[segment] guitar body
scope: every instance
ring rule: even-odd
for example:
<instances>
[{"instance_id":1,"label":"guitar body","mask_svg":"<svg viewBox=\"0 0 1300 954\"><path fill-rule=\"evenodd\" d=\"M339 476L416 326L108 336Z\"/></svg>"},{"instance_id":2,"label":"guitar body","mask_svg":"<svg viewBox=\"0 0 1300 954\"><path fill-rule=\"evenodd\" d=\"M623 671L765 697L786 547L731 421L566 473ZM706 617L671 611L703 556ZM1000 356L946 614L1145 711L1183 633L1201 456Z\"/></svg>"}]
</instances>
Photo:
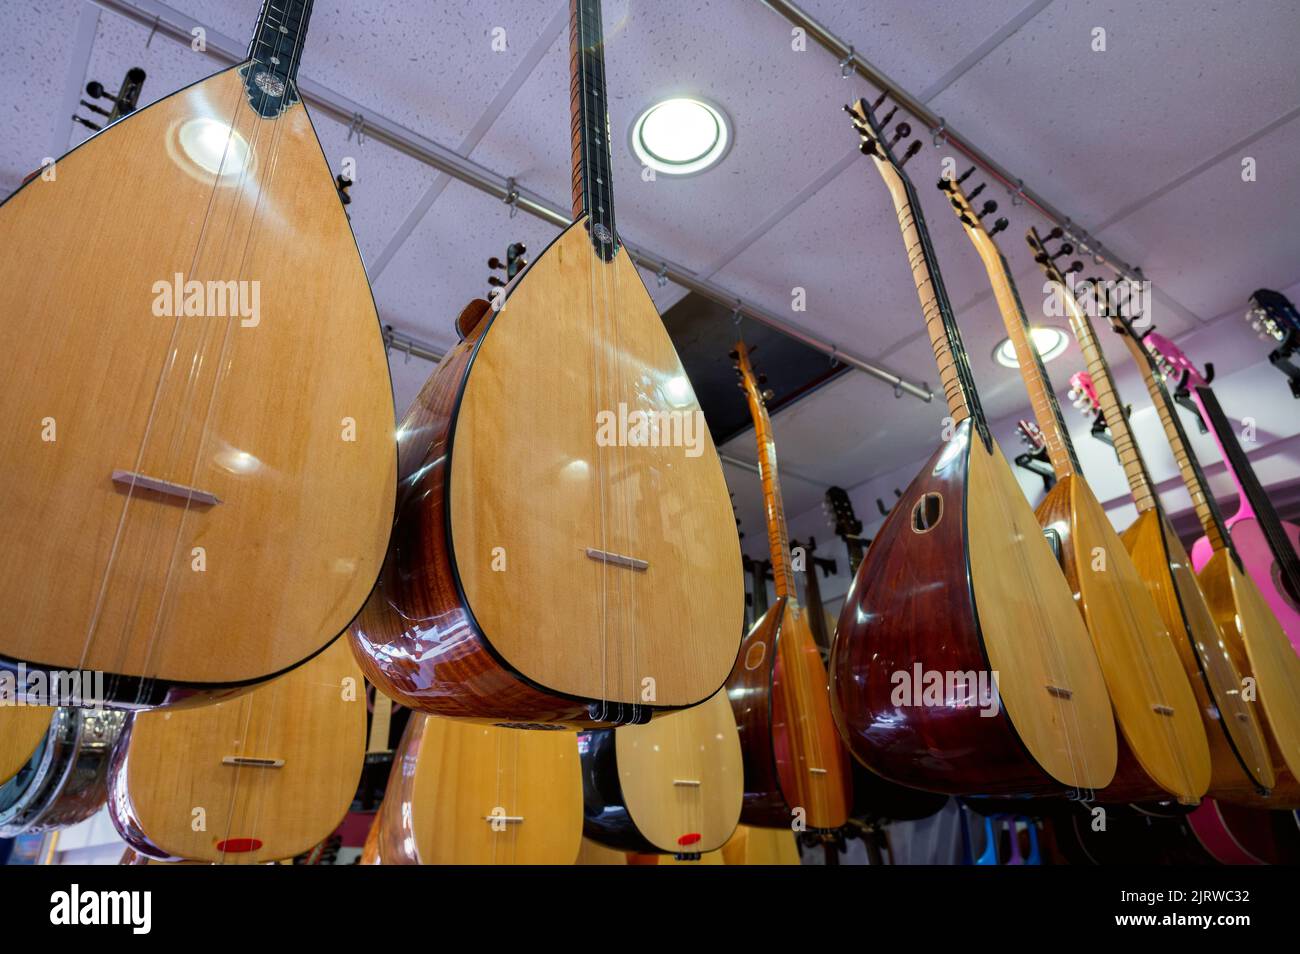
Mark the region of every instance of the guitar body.
<instances>
[{"instance_id":1,"label":"guitar body","mask_svg":"<svg viewBox=\"0 0 1300 954\"><path fill-rule=\"evenodd\" d=\"M1268 729L1281 761L1293 779L1300 776L1300 694L1295 690L1300 684L1300 661L1264 597L1252 579L1236 565L1228 549L1218 549L1199 571L1198 578L1210 609L1220 629L1224 646L1243 675L1252 676Z\"/></svg>"},{"instance_id":2,"label":"guitar body","mask_svg":"<svg viewBox=\"0 0 1300 954\"><path fill-rule=\"evenodd\" d=\"M346 813L356 790L365 751L365 690L346 641L341 638L304 666L240 696L209 705L136 713L116 747L110 777L110 816L121 838L139 853L162 860L185 860L227 864L258 864L290 858L311 849L333 832ZM195 812L203 810L203 829L195 831Z\"/></svg>"},{"instance_id":3,"label":"guitar body","mask_svg":"<svg viewBox=\"0 0 1300 954\"><path fill-rule=\"evenodd\" d=\"M1188 822L1204 849L1220 863L1228 865L1300 864L1300 827L1294 812L1244 808L1208 799L1188 816Z\"/></svg>"},{"instance_id":4,"label":"guitar body","mask_svg":"<svg viewBox=\"0 0 1300 954\"><path fill-rule=\"evenodd\" d=\"M393 771L377 821L378 858L380 864L554 864L571 865L578 859L582 836L582 784L577 746L572 732L502 728L413 713L394 759Z\"/></svg>"},{"instance_id":5,"label":"guitar body","mask_svg":"<svg viewBox=\"0 0 1300 954\"><path fill-rule=\"evenodd\" d=\"M740 819L745 825L791 829L796 809L803 809L805 826L811 830L833 830L846 824L852 799L849 759L837 734L825 688L828 677L807 621L807 612L782 595L747 633L727 685L744 755L744 806Z\"/></svg>"},{"instance_id":6,"label":"guitar body","mask_svg":"<svg viewBox=\"0 0 1300 954\"><path fill-rule=\"evenodd\" d=\"M1209 749L1198 706L1166 626L1130 556L1086 482L1069 473L1061 478L1036 509L1040 526L1060 537L1061 566L1090 633L1109 691L1122 741L1116 779L1097 796L1104 801L1139 801L1173 796L1182 803L1193 804L1205 793L1210 781Z\"/></svg>"},{"instance_id":7,"label":"guitar body","mask_svg":"<svg viewBox=\"0 0 1300 954\"><path fill-rule=\"evenodd\" d=\"M0 726L4 727L0 735L0 784L5 783L29 762L34 752L45 738L50 727L51 718L56 710L52 707L7 705L0 709Z\"/></svg>"},{"instance_id":8,"label":"guitar body","mask_svg":"<svg viewBox=\"0 0 1300 954\"><path fill-rule=\"evenodd\" d=\"M563 233L503 291L501 301L440 364L399 429L400 501L393 542L374 594L351 632L368 677L404 706L454 717L585 726L644 720L652 711L692 706L709 698L727 678L743 626L744 592L737 532L717 454L701 422L697 457L681 446L605 446L601 414L642 412L699 416L671 341L627 254L605 263L595 256L582 218ZM592 557L588 551L641 560L641 569ZM653 702L644 698L647 677L654 682Z\"/></svg>"},{"instance_id":9,"label":"guitar body","mask_svg":"<svg viewBox=\"0 0 1300 954\"><path fill-rule=\"evenodd\" d=\"M732 836L740 817L744 790L741 746L732 709L725 692L721 690L705 703L684 711L667 714L645 725L593 731L578 742L581 755L586 839L627 852L696 855L717 850Z\"/></svg>"},{"instance_id":10,"label":"guitar body","mask_svg":"<svg viewBox=\"0 0 1300 954\"><path fill-rule=\"evenodd\" d=\"M1240 513L1226 521L1234 545L1247 572L1285 633L1296 653L1300 654L1300 607L1283 583L1277 561L1259 522L1253 516ZM1213 551L1208 538L1202 536L1193 544L1192 555L1194 565L1198 572L1210 561ZM1279 521L1283 532L1293 549L1300 553L1300 527L1290 522Z\"/></svg>"},{"instance_id":11,"label":"guitar body","mask_svg":"<svg viewBox=\"0 0 1300 954\"><path fill-rule=\"evenodd\" d=\"M1117 752L1110 698L1084 623L1023 493L996 443L988 450L964 420L902 495L867 552L841 612L831 661L832 701L836 721L853 754L874 772L901 784L952 794L1027 795L1106 787L1114 774ZM909 678L919 667L922 672L997 673L997 714L984 717L976 704L900 705L894 701L900 673Z\"/></svg>"},{"instance_id":12,"label":"guitar body","mask_svg":"<svg viewBox=\"0 0 1300 954\"><path fill-rule=\"evenodd\" d=\"M1273 789L1277 780L1257 705L1241 698L1242 675L1229 652L1220 645L1219 628L1204 598L1183 545L1157 507L1141 512L1136 521L1120 535L1170 634L1201 713L1211 757L1210 795L1247 794Z\"/></svg>"},{"instance_id":13,"label":"guitar body","mask_svg":"<svg viewBox=\"0 0 1300 954\"><path fill-rule=\"evenodd\" d=\"M264 119L250 106L236 66L122 118L57 161L55 181L34 178L0 206L0 350L10 358L0 411L12 423L0 439L5 466L0 482L0 599L8 624L0 638L0 663L27 662L28 668L104 670L109 703L155 705L176 689L193 690L266 680L311 658L345 628L372 588L387 542L393 503L392 397L381 333L362 262L305 108L296 102L277 119ZM231 127L248 147L242 171L216 174L199 165L213 133L224 148ZM173 296L177 276L199 288Z\"/></svg>"}]
</instances>

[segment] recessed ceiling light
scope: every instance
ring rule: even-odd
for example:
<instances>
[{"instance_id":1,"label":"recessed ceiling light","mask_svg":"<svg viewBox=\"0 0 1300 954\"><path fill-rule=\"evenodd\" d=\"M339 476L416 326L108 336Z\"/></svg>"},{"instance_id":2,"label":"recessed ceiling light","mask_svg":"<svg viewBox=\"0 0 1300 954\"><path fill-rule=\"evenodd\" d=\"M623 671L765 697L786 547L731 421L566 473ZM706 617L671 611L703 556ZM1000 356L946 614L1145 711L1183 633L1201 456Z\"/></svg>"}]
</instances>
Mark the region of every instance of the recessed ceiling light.
<instances>
[{"instance_id":1,"label":"recessed ceiling light","mask_svg":"<svg viewBox=\"0 0 1300 954\"><path fill-rule=\"evenodd\" d=\"M1044 363L1053 360L1066 350L1068 339L1064 332L1055 327L1035 326L1030 329L1034 345ZM998 363L1009 368L1019 368L1014 345L1009 338L1001 341L992 354Z\"/></svg>"},{"instance_id":2,"label":"recessed ceiling light","mask_svg":"<svg viewBox=\"0 0 1300 954\"><path fill-rule=\"evenodd\" d=\"M719 162L730 146L731 134L729 121L720 109L698 98L677 97L658 102L643 111L632 126L630 137L633 153L642 164L665 174L682 176L700 172Z\"/></svg>"}]
</instances>

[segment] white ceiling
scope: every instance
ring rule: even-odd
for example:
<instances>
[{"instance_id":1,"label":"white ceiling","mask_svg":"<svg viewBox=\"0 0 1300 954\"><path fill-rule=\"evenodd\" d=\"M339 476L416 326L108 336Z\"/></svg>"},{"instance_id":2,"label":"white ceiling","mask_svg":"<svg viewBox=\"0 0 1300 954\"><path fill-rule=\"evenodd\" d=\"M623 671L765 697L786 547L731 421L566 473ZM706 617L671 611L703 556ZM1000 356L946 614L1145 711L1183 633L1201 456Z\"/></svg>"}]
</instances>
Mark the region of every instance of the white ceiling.
<instances>
[{"instance_id":1,"label":"white ceiling","mask_svg":"<svg viewBox=\"0 0 1300 954\"><path fill-rule=\"evenodd\" d=\"M1232 415L1268 407L1278 441L1296 435L1296 406L1239 317L1255 287L1289 288L1300 281L1300 188L1294 158L1300 151L1300 72L1293 63L1300 27L1295 2L1181 4L1076 0L803 1L808 12L1153 280L1160 331L1201 348L1195 359L1234 355L1222 402ZM604 0L618 218L622 235L913 381L937 381L888 197L838 107L870 91L859 78L841 79L835 60L818 46L792 50L790 25L758 0L706 0L677 4ZM562 205L568 202L567 0L316 1L301 75ZM439 347L453 343L451 322L465 301L485 291L486 259L518 239L539 250L556 230L377 142L358 143L345 126L316 114L316 127L329 162L357 161L351 216L384 322ZM218 62L85 0L6 0L6 29L0 37L0 190L11 191L25 174L90 134L67 119L89 78L115 88L128 66L147 69L142 105L215 71ZM892 396L888 385L854 372L778 413L774 428L788 475L784 496L791 515L815 511L829 483L866 491L928 455L938 438L942 406ZM1029 409L1017 376L989 358L1003 331L981 265L933 184L949 148L925 148L911 165L984 402L1010 457L1019 450L1007 428ZM735 121L735 144L721 166L698 177L644 181L624 142L635 113L653 100L678 91L705 95ZM182 13L242 49L258 12L259 0L135 0L142 10ZM1041 280L1019 237L1040 220L999 196L1012 225L1001 241L1031 312L1042 303ZM396 401L403 408L431 370L427 362L393 358ZM744 470L728 469L743 521L758 528L757 481ZM1049 368L1061 392L1081 363L1073 347ZM647 281L662 310L685 293ZM753 460L752 437L741 435L725 450ZM791 312L793 288L807 289L808 311ZM1242 182L1241 160L1255 158L1258 181ZM1146 401L1135 378L1123 390L1136 406ZM1107 348L1118 370L1130 362L1112 340ZM1106 29L1106 52L1090 49L1096 27ZM491 49L496 28L505 29L506 51Z\"/></svg>"}]
</instances>

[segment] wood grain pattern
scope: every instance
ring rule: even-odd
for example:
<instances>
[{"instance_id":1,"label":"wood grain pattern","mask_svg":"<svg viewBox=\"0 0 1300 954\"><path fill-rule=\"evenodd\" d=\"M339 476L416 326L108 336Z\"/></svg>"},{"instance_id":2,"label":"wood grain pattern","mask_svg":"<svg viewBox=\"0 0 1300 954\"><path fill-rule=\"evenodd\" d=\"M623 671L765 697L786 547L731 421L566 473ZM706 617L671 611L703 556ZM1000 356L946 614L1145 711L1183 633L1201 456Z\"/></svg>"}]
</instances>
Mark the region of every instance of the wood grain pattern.
<instances>
[{"instance_id":1,"label":"wood grain pattern","mask_svg":"<svg viewBox=\"0 0 1300 954\"><path fill-rule=\"evenodd\" d=\"M795 837L791 832L780 829L741 825L720 852L726 865L797 865L801 863Z\"/></svg>"},{"instance_id":2,"label":"wood grain pattern","mask_svg":"<svg viewBox=\"0 0 1300 954\"><path fill-rule=\"evenodd\" d=\"M743 763L737 726L725 691L720 691L702 705L661 716L648 724L593 732L578 746L582 754L585 837L627 851L653 851L677 854L693 854L718 850L730 837L740 819L743 791Z\"/></svg>"},{"instance_id":3,"label":"wood grain pattern","mask_svg":"<svg viewBox=\"0 0 1300 954\"><path fill-rule=\"evenodd\" d=\"M379 814L377 839L381 864L573 864L578 856L582 832L582 790L577 746L572 732L501 728L413 713L397 751L387 793Z\"/></svg>"},{"instance_id":4,"label":"wood grain pattern","mask_svg":"<svg viewBox=\"0 0 1300 954\"><path fill-rule=\"evenodd\" d=\"M5 705L0 710L0 785L9 780L28 762L37 747L47 734L54 711L53 707Z\"/></svg>"},{"instance_id":5,"label":"wood grain pattern","mask_svg":"<svg viewBox=\"0 0 1300 954\"><path fill-rule=\"evenodd\" d=\"M152 857L229 864L255 864L293 857L317 845L338 826L353 798L364 760L366 715L365 686L345 640L338 640L309 663L240 696L210 705L137 713L116 747L109 783L110 814L120 834L134 849ZM231 758L280 760L279 768L230 763ZM238 850L236 844L248 838L261 843L251 850Z\"/></svg>"},{"instance_id":6,"label":"wood grain pattern","mask_svg":"<svg viewBox=\"0 0 1300 954\"><path fill-rule=\"evenodd\" d=\"M868 551L841 612L831 663L832 702L837 723L853 754L870 769L900 784L956 794L1037 794L1105 788L1114 775L1117 756L1115 727L1104 679L1085 626L1028 503L995 443L989 452L964 422L935 454L900 498ZM909 677L917 670L977 676L995 670L1000 701L995 715L985 717L966 697L943 705L898 705L893 698L900 673ZM913 528L913 514L931 494L942 498L943 517L923 532Z\"/></svg>"},{"instance_id":7,"label":"wood grain pattern","mask_svg":"<svg viewBox=\"0 0 1300 954\"><path fill-rule=\"evenodd\" d=\"M55 181L32 180L0 207L0 236L8 250L0 266L0 348L11 360L0 403L7 426L0 440L6 466L0 478L0 598L9 624L0 638L0 656L64 669L82 667L156 680L150 685L108 680L130 702L142 701L130 693L174 683L229 684L269 678L313 655L345 627L372 587L387 541L393 505L392 398L379 324L361 261L310 120L300 103L274 123L248 109L237 71L232 68L133 113L57 161ZM177 274L199 282L246 282L248 312L257 291L257 315L170 317L155 284L172 285ZM198 166L179 145L187 122L232 123L252 156L244 172L217 177ZM211 492L221 502L209 506L141 490L129 493L111 477L119 469ZM205 568L195 569L196 547L203 548Z\"/></svg>"},{"instance_id":8,"label":"wood grain pattern","mask_svg":"<svg viewBox=\"0 0 1300 954\"><path fill-rule=\"evenodd\" d=\"M1195 804L1208 788L1210 777L1209 749L1198 706L1167 627L1129 555L1086 482L1074 473L1061 477L1036 510L1040 525L1060 536L1062 567L1090 633L1107 685L1123 741L1143 774L1135 777L1118 777L1098 797L1108 800L1140 800L1170 794L1183 804Z\"/></svg>"}]
</instances>

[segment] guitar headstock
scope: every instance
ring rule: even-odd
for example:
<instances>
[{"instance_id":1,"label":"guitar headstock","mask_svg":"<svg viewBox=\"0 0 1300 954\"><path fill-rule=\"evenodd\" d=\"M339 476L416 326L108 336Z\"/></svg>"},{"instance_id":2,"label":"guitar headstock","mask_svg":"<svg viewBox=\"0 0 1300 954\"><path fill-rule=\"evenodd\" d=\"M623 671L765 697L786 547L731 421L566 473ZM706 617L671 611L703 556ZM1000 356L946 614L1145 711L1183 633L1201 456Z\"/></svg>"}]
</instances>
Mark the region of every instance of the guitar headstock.
<instances>
[{"instance_id":1,"label":"guitar headstock","mask_svg":"<svg viewBox=\"0 0 1300 954\"><path fill-rule=\"evenodd\" d=\"M1070 379L1070 388L1068 395L1073 405L1083 413L1094 418L1101 410L1100 400L1090 373L1085 370L1072 375Z\"/></svg>"},{"instance_id":2,"label":"guitar headstock","mask_svg":"<svg viewBox=\"0 0 1300 954\"><path fill-rule=\"evenodd\" d=\"M1075 250L1072 244L1063 240L1063 230L1057 226L1045 235L1040 236L1036 229L1031 227L1026 234L1026 240L1036 261L1040 266L1048 280L1057 283L1069 293L1070 283L1065 276L1082 271L1084 265L1078 260L1072 261L1063 272L1055 260L1072 255Z\"/></svg>"},{"instance_id":3,"label":"guitar headstock","mask_svg":"<svg viewBox=\"0 0 1300 954\"><path fill-rule=\"evenodd\" d=\"M490 257L487 264L493 273L488 278L489 291L487 296L489 300L495 299L509 283L529 263L523 257L526 252L526 246L519 241L508 245L505 262L495 256ZM505 272L505 278L501 278L496 272Z\"/></svg>"},{"instance_id":4,"label":"guitar headstock","mask_svg":"<svg viewBox=\"0 0 1300 954\"><path fill-rule=\"evenodd\" d=\"M860 99L853 105L844 107L860 137L860 150L865 154L891 166L901 177L906 178L903 168L907 161L921 151L922 144L919 139L912 140L899 158L895 156L895 146L911 135L911 125L901 120L889 128L897 111L897 106L892 107L884 116L878 116L877 112L889 94L885 92L873 103L868 105L865 99Z\"/></svg>"},{"instance_id":5,"label":"guitar headstock","mask_svg":"<svg viewBox=\"0 0 1300 954\"><path fill-rule=\"evenodd\" d=\"M1144 335L1143 342L1163 376L1172 381L1181 388L1188 387L1206 387L1213 373L1211 364L1206 366L1206 374L1202 375L1190 358L1170 340L1153 331Z\"/></svg>"},{"instance_id":6,"label":"guitar headstock","mask_svg":"<svg viewBox=\"0 0 1300 954\"><path fill-rule=\"evenodd\" d=\"M1046 443L1045 439L1038 425L1033 421L1021 418L1016 426L1021 440L1032 450L1036 451L1042 449Z\"/></svg>"},{"instance_id":7,"label":"guitar headstock","mask_svg":"<svg viewBox=\"0 0 1300 954\"><path fill-rule=\"evenodd\" d=\"M985 228L982 220L997 211L998 206L996 201L988 199L983 202L979 209L975 209L975 201L987 186L982 181L968 192L964 190L962 184L975 170L976 166L971 166L959 178L942 178L936 186L947 195L954 210L964 227L970 232L990 238L1008 227L1009 223L1005 217L998 217L991 228Z\"/></svg>"},{"instance_id":8,"label":"guitar headstock","mask_svg":"<svg viewBox=\"0 0 1300 954\"><path fill-rule=\"evenodd\" d=\"M1300 315L1295 306L1285 295L1268 289L1259 289L1252 294L1249 301L1250 308L1245 317L1253 329L1265 340L1284 342L1289 336L1293 338L1300 335Z\"/></svg>"},{"instance_id":9,"label":"guitar headstock","mask_svg":"<svg viewBox=\"0 0 1300 954\"><path fill-rule=\"evenodd\" d=\"M857 538L863 531L863 522L857 518L847 491L837 486L832 486L826 491L823 505L828 514L829 520L837 536Z\"/></svg>"},{"instance_id":10,"label":"guitar headstock","mask_svg":"<svg viewBox=\"0 0 1300 954\"><path fill-rule=\"evenodd\" d=\"M756 348L748 346L743 340L738 342L729 355L740 380L738 386L744 390L761 406L766 408L766 402L773 397L773 391L763 388L767 380L766 375L755 371L751 357Z\"/></svg>"}]
</instances>

